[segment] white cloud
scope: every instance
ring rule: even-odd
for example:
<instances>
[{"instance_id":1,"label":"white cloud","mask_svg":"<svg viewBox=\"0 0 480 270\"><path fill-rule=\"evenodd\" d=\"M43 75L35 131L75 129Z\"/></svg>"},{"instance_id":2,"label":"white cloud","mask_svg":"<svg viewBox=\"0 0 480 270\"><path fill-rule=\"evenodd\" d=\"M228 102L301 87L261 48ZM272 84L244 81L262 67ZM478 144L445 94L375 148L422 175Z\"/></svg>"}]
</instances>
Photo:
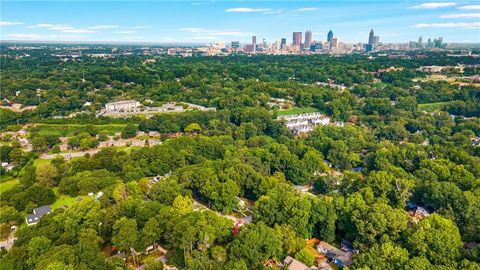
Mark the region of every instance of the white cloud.
<instances>
[{"instance_id":1,"label":"white cloud","mask_svg":"<svg viewBox=\"0 0 480 270\"><path fill-rule=\"evenodd\" d=\"M97 25L95 26L87 27L87 29L97 30L104 29L114 29L119 27L116 25Z\"/></svg>"},{"instance_id":2,"label":"white cloud","mask_svg":"<svg viewBox=\"0 0 480 270\"><path fill-rule=\"evenodd\" d=\"M193 7L194 6L198 6L212 4L216 2L214 1L200 1L196 2L192 2Z\"/></svg>"},{"instance_id":3,"label":"white cloud","mask_svg":"<svg viewBox=\"0 0 480 270\"><path fill-rule=\"evenodd\" d=\"M49 28L64 27L73 28L67 25L57 24L37 24L35 25L28 26L28 28Z\"/></svg>"},{"instance_id":4,"label":"white cloud","mask_svg":"<svg viewBox=\"0 0 480 270\"><path fill-rule=\"evenodd\" d=\"M431 3L426 3L415 6L414 6L411 8L418 9L433 9L445 7L455 6L457 4L454 2L429 2Z\"/></svg>"},{"instance_id":5,"label":"white cloud","mask_svg":"<svg viewBox=\"0 0 480 270\"><path fill-rule=\"evenodd\" d=\"M413 26L416 28L462 28L467 29L480 28L480 22L455 22L453 23L443 23L417 24Z\"/></svg>"},{"instance_id":6,"label":"white cloud","mask_svg":"<svg viewBox=\"0 0 480 270\"><path fill-rule=\"evenodd\" d=\"M62 30L60 31L67 33L94 33L97 31L86 29L77 29L73 28L75 29L70 29Z\"/></svg>"},{"instance_id":7,"label":"white cloud","mask_svg":"<svg viewBox=\"0 0 480 270\"><path fill-rule=\"evenodd\" d=\"M23 39L37 39L42 36L38 34L22 34L18 33L20 34L8 34L6 35L7 37Z\"/></svg>"},{"instance_id":8,"label":"white cloud","mask_svg":"<svg viewBox=\"0 0 480 270\"><path fill-rule=\"evenodd\" d=\"M61 31L74 30L74 28L70 26L57 25L55 26L47 27L47 29L52 30Z\"/></svg>"},{"instance_id":9,"label":"white cloud","mask_svg":"<svg viewBox=\"0 0 480 270\"><path fill-rule=\"evenodd\" d=\"M318 10L318 8L314 7L306 7L304 8L300 8L295 11L297 11L301 12L310 11Z\"/></svg>"},{"instance_id":10,"label":"white cloud","mask_svg":"<svg viewBox=\"0 0 480 270\"><path fill-rule=\"evenodd\" d=\"M138 26L126 27L126 29L144 29L149 28L152 26L142 25L136 25Z\"/></svg>"},{"instance_id":11,"label":"white cloud","mask_svg":"<svg viewBox=\"0 0 480 270\"><path fill-rule=\"evenodd\" d=\"M443 18L448 19L467 18L480 18L480 13L464 13L462 14L448 14L442 15L439 17Z\"/></svg>"},{"instance_id":12,"label":"white cloud","mask_svg":"<svg viewBox=\"0 0 480 270\"><path fill-rule=\"evenodd\" d=\"M119 34L131 34L136 33L136 31L132 31L128 30L129 31L117 31L114 33Z\"/></svg>"},{"instance_id":13,"label":"white cloud","mask_svg":"<svg viewBox=\"0 0 480 270\"><path fill-rule=\"evenodd\" d=\"M67 25L63 24L38 24L34 25L28 26L28 28L42 28L54 31L60 31L66 33L95 33L96 31L91 29L87 29L77 28Z\"/></svg>"},{"instance_id":14,"label":"white cloud","mask_svg":"<svg viewBox=\"0 0 480 270\"><path fill-rule=\"evenodd\" d=\"M459 7L458 8L458 9L463 10L480 10L480 5L467 5Z\"/></svg>"},{"instance_id":15,"label":"white cloud","mask_svg":"<svg viewBox=\"0 0 480 270\"><path fill-rule=\"evenodd\" d=\"M247 32L243 32L235 30L212 29L197 28L182 28L178 29L178 30L191 33L197 36L211 36L209 37L218 36L246 36L253 35L253 33Z\"/></svg>"},{"instance_id":16,"label":"white cloud","mask_svg":"<svg viewBox=\"0 0 480 270\"><path fill-rule=\"evenodd\" d=\"M210 41L214 41L219 40L219 38L214 36L194 36L189 39L193 40Z\"/></svg>"},{"instance_id":17,"label":"white cloud","mask_svg":"<svg viewBox=\"0 0 480 270\"><path fill-rule=\"evenodd\" d=\"M201 32L205 30L202 28L179 28L181 29L177 29L181 31L192 32Z\"/></svg>"},{"instance_id":18,"label":"white cloud","mask_svg":"<svg viewBox=\"0 0 480 270\"><path fill-rule=\"evenodd\" d=\"M7 34L6 36L14 39L27 40L76 40L81 39L86 37L82 35L68 35L60 34L62 35L52 34L46 35L31 33L17 33L13 34Z\"/></svg>"},{"instance_id":19,"label":"white cloud","mask_svg":"<svg viewBox=\"0 0 480 270\"><path fill-rule=\"evenodd\" d=\"M225 10L227 12L247 13L258 12L269 12L273 10L269 8L230 8Z\"/></svg>"},{"instance_id":20,"label":"white cloud","mask_svg":"<svg viewBox=\"0 0 480 270\"><path fill-rule=\"evenodd\" d=\"M0 26L6 26L19 25L23 24L22 22L18 22L6 21L0 21Z\"/></svg>"},{"instance_id":21,"label":"white cloud","mask_svg":"<svg viewBox=\"0 0 480 270\"><path fill-rule=\"evenodd\" d=\"M280 14L284 12L286 10L282 9L274 9L267 11L263 12L263 14Z\"/></svg>"}]
</instances>

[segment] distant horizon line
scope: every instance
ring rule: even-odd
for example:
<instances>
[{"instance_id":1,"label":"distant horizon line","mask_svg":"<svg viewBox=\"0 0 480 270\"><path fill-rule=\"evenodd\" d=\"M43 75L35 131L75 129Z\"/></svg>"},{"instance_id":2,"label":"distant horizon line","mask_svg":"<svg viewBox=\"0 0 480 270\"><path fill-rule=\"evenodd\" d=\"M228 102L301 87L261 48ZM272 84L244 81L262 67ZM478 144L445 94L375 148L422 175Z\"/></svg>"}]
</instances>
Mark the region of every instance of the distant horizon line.
<instances>
[{"instance_id":1,"label":"distant horizon line","mask_svg":"<svg viewBox=\"0 0 480 270\"><path fill-rule=\"evenodd\" d=\"M88 44L92 45L96 44L113 45L137 45L142 44L157 45L179 45L183 46L188 45L203 46L220 42L225 42L226 45L233 41L237 41L238 40L226 41L197 42L180 41L176 42L170 41L77 41L55 40L0 40L0 45L5 43L8 44L18 43L37 44L77 44L79 45L84 44ZM469 44L480 45L480 42L444 42L447 44ZM399 41L397 42L381 42L384 44L406 44L412 41L405 41L403 42ZM349 44L355 44L359 43L366 44L366 42L342 42ZM252 44L248 42L242 42L238 41L242 44ZM321 42L327 42L326 40Z\"/></svg>"}]
</instances>

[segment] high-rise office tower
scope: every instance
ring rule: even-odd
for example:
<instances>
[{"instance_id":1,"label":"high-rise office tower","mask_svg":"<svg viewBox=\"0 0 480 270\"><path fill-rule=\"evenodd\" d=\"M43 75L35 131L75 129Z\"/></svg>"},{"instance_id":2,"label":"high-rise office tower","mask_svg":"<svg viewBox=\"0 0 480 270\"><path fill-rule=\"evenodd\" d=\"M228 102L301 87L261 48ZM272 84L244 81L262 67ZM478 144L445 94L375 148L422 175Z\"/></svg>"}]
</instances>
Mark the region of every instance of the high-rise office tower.
<instances>
[{"instance_id":1,"label":"high-rise office tower","mask_svg":"<svg viewBox=\"0 0 480 270\"><path fill-rule=\"evenodd\" d=\"M421 35L418 40L418 47L421 48L423 47L423 38Z\"/></svg>"},{"instance_id":2,"label":"high-rise office tower","mask_svg":"<svg viewBox=\"0 0 480 270\"><path fill-rule=\"evenodd\" d=\"M302 36L302 32L293 32L292 43L293 46L300 46L301 44Z\"/></svg>"},{"instance_id":3,"label":"high-rise office tower","mask_svg":"<svg viewBox=\"0 0 480 270\"><path fill-rule=\"evenodd\" d=\"M310 48L310 46L312 42L312 32L309 30L305 32L305 38L304 45L304 49L309 50Z\"/></svg>"},{"instance_id":4,"label":"high-rise office tower","mask_svg":"<svg viewBox=\"0 0 480 270\"><path fill-rule=\"evenodd\" d=\"M252 36L252 46L253 52L256 52L256 36Z\"/></svg>"},{"instance_id":5,"label":"high-rise office tower","mask_svg":"<svg viewBox=\"0 0 480 270\"><path fill-rule=\"evenodd\" d=\"M379 36L374 36L373 43L374 46L378 46L379 42Z\"/></svg>"},{"instance_id":6,"label":"high-rise office tower","mask_svg":"<svg viewBox=\"0 0 480 270\"><path fill-rule=\"evenodd\" d=\"M336 38L332 38L330 42L330 49L337 49L338 47L338 39Z\"/></svg>"},{"instance_id":7,"label":"high-rise office tower","mask_svg":"<svg viewBox=\"0 0 480 270\"><path fill-rule=\"evenodd\" d=\"M286 38L282 38L281 40L280 47L281 49L285 49L286 47L286 41L287 39Z\"/></svg>"},{"instance_id":8,"label":"high-rise office tower","mask_svg":"<svg viewBox=\"0 0 480 270\"><path fill-rule=\"evenodd\" d=\"M369 35L368 44L373 45L374 43L374 32L372 28Z\"/></svg>"},{"instance_id":9,"label":"high-rise office tower","mask_svg":"<svg viewBox=\"0 0 480 270\"><path fill-rule=\"evenodd\" d=\"M332 30L330 30L327 35L327 42L331 42L332 38L333 38L333 34Z\"/></svg>"},{"instance_id":10,"label":"high-rise office tower","mask_svg":"<svg viewBox=\"0 0 480 270\"><path fill-rule=\"evenodd\" d=\"M280 46L280 44L278 40L274 42L273 49L275 51L279 50Z\"/></svg>"},{"instance_id":11,"label":"high-rise office tower","mask_svg":"<svg viewBox=\"0 0 480 270\"><path fill-rule=\"evenodd\" d=\"M240 47L240 42L238 41L231 41L231 47L236 49Z\"/></svg>"},{"instance_id":12,"label":"high-rise office tower","mask_svg":"<svg viewBox=\"0 0 480 270\"><path fill-rule=\"evenodd\" d=\"M442 48L443 46L443 37L439 37L438 39L434 39L434 47L437 48Z\"/></svg>"}]
</instances>

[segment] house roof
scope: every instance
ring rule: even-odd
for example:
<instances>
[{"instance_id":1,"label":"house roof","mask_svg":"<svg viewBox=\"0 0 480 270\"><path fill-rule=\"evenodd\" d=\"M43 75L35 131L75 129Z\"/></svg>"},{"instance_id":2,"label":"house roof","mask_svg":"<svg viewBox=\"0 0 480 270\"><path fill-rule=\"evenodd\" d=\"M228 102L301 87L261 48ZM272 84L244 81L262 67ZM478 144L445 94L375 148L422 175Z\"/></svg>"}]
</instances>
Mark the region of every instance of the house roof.
<instances>
[{"instance_id":1,"label":"house roof","mask_svg":"<svg viewBox=\"0 0 480 270\"><path fill-rule=\"evenodd\" d=\"M133 100L125 100L123 101L119 101L107 103L106 105L119 105L132 103L136 103L139 101Z\"/></svg>"},{"instance_id":2,"label":"house roof","mask_svg":"<svg viewBox=\"0 0 480 270\"><path fill-rule=\"evenodd\" d=\"M26 216L26 221L27 225L30 225L38 223L43 216L51 212L51 207L47 205L48 206L44 206L37 208L33 209L33 214L29 215Z\"/></svg>"},{"instance_id":3,"label":"house roof","mask_svg":"<svg viewBox=\"0 0 480 270\"><path fill-rule=\"evenodd\" d=\"M301 262L295 259L290 256L288 256L284 259L284 263L289 266L288 267L289 270L310 270L312 269Z\"/></svg>"},{"instance_id":4,"label":"house roof","mask_svg":"<svg viewBox=\"0 0 480 270\"><path fill-rule=\"evenodd\" d=\"M51 212L51 207L48 205L44 205L46 206L43 206L33 209L33 213L36 215L43 215Z\"/></svg>"},{"instance_id":5,"label":"house roof","mask_svg":"<svg viewBox=\"0 0 480 270\"><path fill-rule=\"evenodd\" d=\"M346 252L333 246L328 243L324 241L321 241L317 246L317 250L321 251L322 252L326 251L325 256L331 259L336 260L340 260L344 265L348 266L352 263L352 259L353 253L351 252Z\"/></svg>"},{"instance_id":6,"label":"house roof","mask_svg":"<svg viewBox=\"0 0 480 270\"><path fill-rule=\"evenodd\" d=\"M353 252L354 251L354 247L352 243L346 240L342 240L341 245L341 249L345 251L349 251Z\"/></svg>"}]
</instances>

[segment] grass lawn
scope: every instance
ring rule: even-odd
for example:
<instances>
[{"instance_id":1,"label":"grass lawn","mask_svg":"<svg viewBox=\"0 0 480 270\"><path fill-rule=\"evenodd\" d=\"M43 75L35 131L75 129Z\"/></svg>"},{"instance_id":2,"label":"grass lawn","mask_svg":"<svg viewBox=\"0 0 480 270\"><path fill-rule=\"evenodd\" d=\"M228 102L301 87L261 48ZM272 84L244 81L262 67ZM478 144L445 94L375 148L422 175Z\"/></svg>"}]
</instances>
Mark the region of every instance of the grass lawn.
<instances>
[{"instance_id":1,"label":"grass lawn","mask_svg":"<svg viewBox=\"0 0 480 270\"><path fill-rule=\"evenodd\" d=\"M73 136L74 133L79 132L87 131L87 126L91 126L95 129L97 133L104 131L113 136L115 133L120 132L125 128L126 124L116 124L94 125L70 124L67 125L63 124L37 124L36 127L40 135L53 135L67 137Z\"/></svg>"},{"instance_id":2,"label":"grass lawn","mask_svg":"<svg viewBox=\"0 0 480 270\"><path fill-rule=\"evenodd\" d=\"M423 111L428 112L432 112L441 110L441 109L450 103L452 103L447 101L448 102L439 102L422 104L418 104L418 108Z\"/></svg>"},{"instance_id":3,"label":"grass lawn","mask_svg":"<svg viewBox=\"0 0 480 270\"><path fill-rule=\"evenodd\" d=\"M64 205L68 207L75 203L78 198L82 198L86 196L78 196L72 197L68 195L62 194L59 193L58 188L59 187L56 187L52 189L57 197L57 199L51 206L52 210L54 210L60 208Z\"/></svg>"},{"instance_id":4,"label":"grass lawn","mask_svg":"<svg viewBox=\"0 0 480 270\"><path fill-rule=\"evenodd\" d=\"M11 189L17 185L19 184L19 182L18 178L12 178L12 179L5 181L0 182L0 194L6 191Z\"/></svg>"},{"instance_id":5,"label":"grass lawn","mask_svg":"<svg viewBox=\"0 0 480 270\"><path fill-rule=\"evenodd\" d=\"M138 150L142 148L141 146L132 146L122 149L118 149L116 150L121 150L127 153L129 153L133 150Z\"/></svg>"},{"instance_id":6,"label":"grass lawn","mask_svg":"<svg viewBox=\"0 0 480 270\"><path fill-rule=\"evenodd\" d=\"M38 166L46 164L51 163L52 160L50 159L44 159L38 158L34 160L33 164L37 169L38 167Z\"/></svg>"},{"instance_id":7,"label":"grass lawn","mask_svg":"<svg viewBox=\"0 0 480 270\"><path fill-rule=\"evenodd\" d=\"M59 196L58 196L56 201L51 205L52 210L54 210L60 208L64 205L68 207L75 203L78 198L84 198L81 196L70 197L69 195L61 195Z\"/></svg>"},{"instance_id":8,"label":"grass lawn","mask_svg":"<svg viewBox=\"0 0 480 270\"><path fill-rule=\"evenodd\" d=\"M295 107L290 109L278 111L277 115L279 116L288 115L297 114L308 113L319 112L321 111L316 108L310 107L298 108L300 107Z\"/></svg>"}]
</instances>

